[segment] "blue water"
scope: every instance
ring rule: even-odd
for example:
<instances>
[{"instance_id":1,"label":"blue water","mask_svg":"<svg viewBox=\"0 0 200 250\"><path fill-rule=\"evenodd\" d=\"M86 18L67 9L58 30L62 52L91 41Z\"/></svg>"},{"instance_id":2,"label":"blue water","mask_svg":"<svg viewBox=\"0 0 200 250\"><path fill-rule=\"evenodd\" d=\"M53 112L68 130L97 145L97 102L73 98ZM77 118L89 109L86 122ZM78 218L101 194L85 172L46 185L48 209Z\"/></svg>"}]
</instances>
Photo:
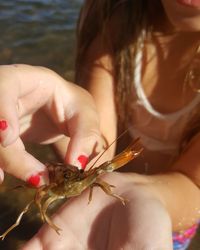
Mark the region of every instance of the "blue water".
<instances>
[{"instance_id":1,"label":"blue water","mask_svg":"<svg viewBox=\"0 0 200 250\"><path fill-rule=\"evenodd\" d=\"M65 70L72 69L72 56L70 53L74 48L74 29L75 29L79 11L83 0L0 0L0 28L1 32L0 47L0 64L11 63L23 63L38 64L50 67L63 73ZM63 56L65 52L66 57Z\"/></svg>"}]
</instances>

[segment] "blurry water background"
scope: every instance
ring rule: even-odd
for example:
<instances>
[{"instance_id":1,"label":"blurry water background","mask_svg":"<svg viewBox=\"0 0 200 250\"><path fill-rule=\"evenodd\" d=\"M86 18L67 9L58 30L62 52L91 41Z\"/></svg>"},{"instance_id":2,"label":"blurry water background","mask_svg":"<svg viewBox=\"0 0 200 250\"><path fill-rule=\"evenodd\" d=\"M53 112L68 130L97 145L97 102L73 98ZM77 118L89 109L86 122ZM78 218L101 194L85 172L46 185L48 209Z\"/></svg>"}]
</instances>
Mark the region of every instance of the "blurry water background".
<instances>
[{"instance_id":1,"label":"blurry water background","mask_svg":"<svg viewBox=\"0 0 200 250\"><path fill-rule=\"evenodd\" d=\"M0 46L0 64L11 63L24 63L47 66L55 70L62 75L73 70L73 55L72 55L74 47L74 31L80 7L83 0L0 0L0 29L1 33Z\"/></svg>"},{"instance_id":2,"label":"blurry water background","mask_svg":"<svg viewBox=\"0 0 200 250\"><path fill-rule=\"evenodd\" d=\"M74 65L75 39L75 29L79 11L83 0L0 0L0 30L1 34L0 45L0 64L24 63L28 64L45 66L54 70L69 80L73 79ZM0 187L0 233L4 232L15 220L17 216L31 198L33 194L32 191L20 190L7 191L8 187L15 186L19 183L17 180L7 175L4 185ZM28 213L22 221L21 225L17 228L6 238L4 242L0 242L0 249L5 250L17 250L23 242L29 239L37 231L41 224L37 211L33 207L33 212ZM32 145L26 145L27 149L42 161L55 160L54 152L48 147L44 147ZM196 239L189 250L200 250L200 240Z\"/></svg>"}]
</instances>

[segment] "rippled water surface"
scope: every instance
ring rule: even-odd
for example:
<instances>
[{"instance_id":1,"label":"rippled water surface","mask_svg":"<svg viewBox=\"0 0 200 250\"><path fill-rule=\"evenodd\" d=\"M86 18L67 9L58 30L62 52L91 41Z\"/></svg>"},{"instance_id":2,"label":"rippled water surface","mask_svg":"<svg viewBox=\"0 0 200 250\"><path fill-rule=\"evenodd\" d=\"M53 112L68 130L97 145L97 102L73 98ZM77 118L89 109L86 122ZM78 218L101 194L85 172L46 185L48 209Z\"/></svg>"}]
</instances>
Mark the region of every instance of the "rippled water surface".
<instances>
[{"instance_id":1,"label":"rippled water surface","mask_svg":"<svg viewBox=\"0 0 200 250\"><path fill-rule=\"evenodd\" d=\"M74 30L82 0L0 0L0 28L1 32L0 47L0 64L11 63L27 63L47 66L54 69L58 72L63 74L67 71L71 71L73 68L73 64L72 51L74 43Z\"/></svg>"}]
</instances>

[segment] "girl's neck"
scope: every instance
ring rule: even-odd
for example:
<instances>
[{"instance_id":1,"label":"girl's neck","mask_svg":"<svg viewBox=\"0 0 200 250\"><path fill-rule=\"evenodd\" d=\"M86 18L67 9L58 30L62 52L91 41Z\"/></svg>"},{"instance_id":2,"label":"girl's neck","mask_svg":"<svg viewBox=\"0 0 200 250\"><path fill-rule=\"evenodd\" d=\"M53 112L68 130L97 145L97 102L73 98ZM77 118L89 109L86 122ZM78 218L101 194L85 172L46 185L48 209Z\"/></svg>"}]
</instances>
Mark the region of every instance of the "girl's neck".
<instances>
[{"instance_id":1,"label":"girl's neck","mask_svg":"<svg viewBox=\"0 0 200 250\"><path fill-rule=\"evenodd\" d=\"M174 57L181 60L182 63L181 63L183 67L187 67L190 63L192 59L195 54L197 48L200 44L200 32L191 32L181 31L172 25L163 9L163 12L160 14L159 19L152 17L151 24L152 22L152 30L154 41L159 51L164 57L165 58L170 57Z\"/></svg>"},{"instance_id":2,"label":"girl's neck","mask_svg":"<svg viewBox=\"0 0 200 250\"><path fill-rule=\"evenodd\" d=\"M194 58L197 48L200 44L200 34L198 33L193 33L179 32L171 34L162 34L156 32L152 34L152 40L159 55L161 55L164 60L173 60L173 61L178 63L177 65L177 69L182 70L184 70L188 68L191 63L193 58Z\"/></svg>"},{"instance_id":3,"label":"girl's neck","mask_svg":"<svg viewBox=\"0 0 200 250\"><path fill-rule=\"evenodd\" d=\"M188 104L194 97L196 95L189 85L185 83L185 78L189 69L196 52L199 41L199 34L191 33L192 34L181 33L177 33L171 34L167 33L155 32L152 35L150 40L147 40L146 46L144 48L144 57L145 61L142 74L143 78L142 81L145 92L155 109L163 113L168 113L173 112L180 109L184 106ZM169 104L166 109L166 105L163 106L163 98L167 97L167 99L171 99L172 107ZM172 100L172 96L174 96L174 100Z\"/></svg>"}]
</instances>

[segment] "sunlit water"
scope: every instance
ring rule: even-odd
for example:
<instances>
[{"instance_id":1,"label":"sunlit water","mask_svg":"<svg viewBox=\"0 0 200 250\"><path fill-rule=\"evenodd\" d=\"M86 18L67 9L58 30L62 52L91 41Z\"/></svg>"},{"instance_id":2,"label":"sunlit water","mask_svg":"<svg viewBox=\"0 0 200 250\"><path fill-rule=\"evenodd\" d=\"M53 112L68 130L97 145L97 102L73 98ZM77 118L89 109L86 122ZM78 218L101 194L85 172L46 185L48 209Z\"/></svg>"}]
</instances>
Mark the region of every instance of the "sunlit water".
<instances>
[{"instance_id":1,"label":"sunlit water","mask_svg":"<svg viewBox=\"0 0 200 250\"><path fill-rule=\"evenodd\" d=\"M26 63L47 66L63 74L72 70L73 68L73 60L72 53L74 46L74 31L76 24L80 7L83 0L0 0L0 29L1 33L0 46L0 64L11 63Z\"/></svg>"}]
</instances>

